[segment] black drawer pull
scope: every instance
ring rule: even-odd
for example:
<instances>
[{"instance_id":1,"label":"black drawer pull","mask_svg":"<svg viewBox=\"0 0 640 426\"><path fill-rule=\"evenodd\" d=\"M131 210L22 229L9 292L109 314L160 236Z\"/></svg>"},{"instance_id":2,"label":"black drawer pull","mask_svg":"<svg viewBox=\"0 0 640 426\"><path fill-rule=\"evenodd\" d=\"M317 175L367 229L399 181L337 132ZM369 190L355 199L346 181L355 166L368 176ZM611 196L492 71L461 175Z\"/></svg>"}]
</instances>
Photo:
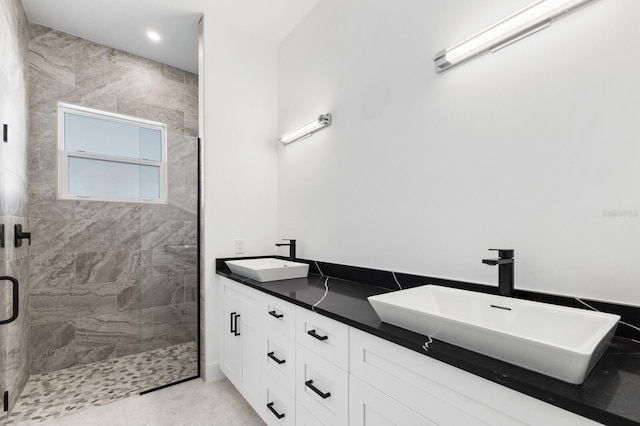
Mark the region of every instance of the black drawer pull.
<instances>
[{"instance_id":1,"label":"black drawer pull","mask_svg":"<svg viewBox=\"0 0 640 426\"><path fill-rule=\"evenodd\" d=\"M237 314L234 319L235 329L233 330L234 332L234 336L240 336L240 332L238 330L238 319L240 318L240 314Z\"/></svg>"},{"instance_id":2,"label":"black drawer pull","mask_svg":"<svg viewBox=\"0 0 640 426\"><path fill-rule=\"evenodd\" d=\"M267 404L267 407L271 412L277 419L281 419L285 417L285 413L279 414L273 407L274 403L272 402Z\"/></svg>"},{"instance_id":3,"label":"black drawer pull","mask_svg":"<svg viewBox=\"0 0 640 426\"><path fill-rule=\"evenodd\" d=\"M269 358L270 358L280 365L285 363L287 361L285 360L281 360L277 358L274 354L274 352L270 352L267 354Z\"/></svg>"},{"instance_id":4,"label":"black drawer pull","mask_svg":"<svg viewBox=\"0 0 640 426\"><path fill-rule=\"evenodd\" d=\"M331 395L331 393L327 392L328 393L324 393L317 388L313 385L313 380L309 380L305 382L305 386L309 387L309 388L317 394L324 399L326 399L330 397Z\"/></svg>"},{"instance_id":5,"label":"black drawer pull","mask_svg":"<svg viewBox=\"0 0 640 426\"><path fill-rule=\"evenodd\" d=\"M274 309L273 311L269 311L269 314L274 317L278 319L280 319L284 317L284 315L282 314L278 314Z\"/></svg>"},{"instance_id":6,"label":"black drawer pull","mask_svg":"<svg viewBox=\"0 0 640 426\"><path fill-rule=\"evenodd\" d=\"M323 341L328 339L328 336L321 336L317 334L315 329L307 332L307 334L321 341Z\"/></svg>"},{"instance_id":7,"label":"black drawer pull","mask_svg":"<svg viewBox=\"0 0 640 426\"><path fill-rule=\"evenodd\" d=\"M230 333L236 334L236 330L234 327L234 316L238 314L236 312L232 312L231 314L230 312Z\"/></svg>"}]
</instances>

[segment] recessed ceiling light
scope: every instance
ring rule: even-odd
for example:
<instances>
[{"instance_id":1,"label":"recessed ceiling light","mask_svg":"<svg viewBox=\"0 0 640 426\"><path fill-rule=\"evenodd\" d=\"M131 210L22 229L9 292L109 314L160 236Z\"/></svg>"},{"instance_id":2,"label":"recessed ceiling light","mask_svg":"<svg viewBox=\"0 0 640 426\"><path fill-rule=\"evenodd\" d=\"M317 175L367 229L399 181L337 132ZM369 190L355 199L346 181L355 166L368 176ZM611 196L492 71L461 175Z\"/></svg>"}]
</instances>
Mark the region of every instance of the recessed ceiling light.
<instances>
[{"instance_id":1,"label":"recessed ceiling light","mask_svg":"<svg viewBox=\"0 0 640 426\"><path fill-rule=\"evenodd\" d=\"M160 40L160 36L157 32L151 31L150 30L147 34L147 35L150 39L154 41L158 41Z\"/></svg>"}]
</instances>

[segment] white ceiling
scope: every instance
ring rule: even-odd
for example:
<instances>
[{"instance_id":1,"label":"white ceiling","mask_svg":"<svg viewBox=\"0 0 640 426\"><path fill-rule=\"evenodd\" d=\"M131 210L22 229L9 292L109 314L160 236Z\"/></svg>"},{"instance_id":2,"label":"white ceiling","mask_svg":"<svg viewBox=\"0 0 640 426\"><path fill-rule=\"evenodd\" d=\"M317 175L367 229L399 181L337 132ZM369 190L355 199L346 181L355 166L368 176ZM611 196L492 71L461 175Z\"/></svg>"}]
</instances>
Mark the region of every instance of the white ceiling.
<instances>
[{"instance_id":1,"label":"white ceiling","mask_svg":"<svg viewBox=\"0 0 640 426\"><path fill-rule=\"evenodd\" d=\"M31 21L166 64L195 73L198 71L198 20L201 15L213 16L238 28L275 43L279 43L320 0L22 0L27 14ZM153 42L145 36L148 30L154 30L162 36L161 42Z\"/></svg>"}]
</instances>

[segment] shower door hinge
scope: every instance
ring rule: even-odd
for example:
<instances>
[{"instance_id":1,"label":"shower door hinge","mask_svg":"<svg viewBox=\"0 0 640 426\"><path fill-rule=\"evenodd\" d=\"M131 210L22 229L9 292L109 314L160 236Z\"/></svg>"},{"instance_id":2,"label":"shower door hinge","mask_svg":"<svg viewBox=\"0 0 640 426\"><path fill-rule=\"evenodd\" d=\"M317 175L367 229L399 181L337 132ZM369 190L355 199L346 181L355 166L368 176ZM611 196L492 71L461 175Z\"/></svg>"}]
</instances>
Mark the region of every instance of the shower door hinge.
<instances>
[{"instance_id":1,"label":"shower door hinge","mask_svg":"<svg viewBox=\"0 0 640 426\"><path fill-rule=\"evenodd\" d=\"M7 412L8 412L9 408L9 392L7 391L5 391L3 397L3 401L4 411Z\"/></svg>"}]
</instances>

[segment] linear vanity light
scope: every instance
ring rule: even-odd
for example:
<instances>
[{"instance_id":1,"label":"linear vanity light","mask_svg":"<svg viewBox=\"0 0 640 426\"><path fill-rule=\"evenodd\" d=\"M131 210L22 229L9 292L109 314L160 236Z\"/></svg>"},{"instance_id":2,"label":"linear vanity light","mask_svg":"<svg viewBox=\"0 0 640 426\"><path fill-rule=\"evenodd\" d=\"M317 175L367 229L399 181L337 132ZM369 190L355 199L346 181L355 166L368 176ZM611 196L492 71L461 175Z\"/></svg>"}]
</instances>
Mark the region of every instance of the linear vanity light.
<instances>
[{"instance_id":1,"label":"linear vanity light","mask_svg":"<svg viewBox=\"0 0 640 426\"><path fill-rule=\"evenodd\" d=\"M492 26L474 35L451 47L438 52L434 58L436 72L439 73L457 65L482 55L488 52L495 52L517 41L548 27L555 20L594 0L540 0L527 7L511 15Z\"/></svg>"},{"instance_id":2,"label":"linear vanity light","mask_svg":"<svg viewBox=\"0 0 640 426\"><path fill-rule=\"evenodd\" d=\"M281 136L279 140L284 144L304 139L312 135L314 132L331 124L332 118L330 113L321 115L316 119L296 129Z\"/></svg>"}]
</instances>

